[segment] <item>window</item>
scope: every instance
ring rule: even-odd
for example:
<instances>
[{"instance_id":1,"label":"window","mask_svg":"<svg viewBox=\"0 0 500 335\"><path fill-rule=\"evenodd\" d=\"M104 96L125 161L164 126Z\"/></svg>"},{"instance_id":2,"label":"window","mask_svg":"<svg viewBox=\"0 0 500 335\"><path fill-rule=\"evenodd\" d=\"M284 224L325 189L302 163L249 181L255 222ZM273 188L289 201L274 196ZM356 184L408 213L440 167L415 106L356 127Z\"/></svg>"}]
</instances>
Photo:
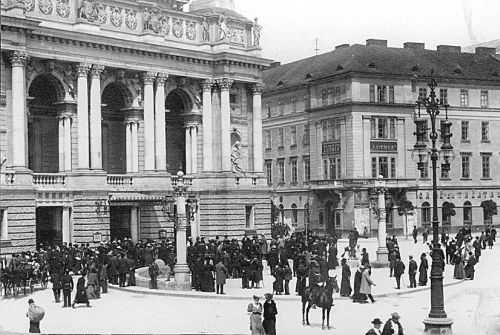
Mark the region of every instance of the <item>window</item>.
<instances>
[{"instance_id":1,"label":"window","mask_svg":"<svg viewBox=\"0 0 500 335\"><path fill-rule=\"evenodd\" d=\"M335 104L340 103L341 98L340 100L341 91L340 86L336 86L338 87L335 87L335 91L334 102Z\"/></svg>"},{"instance_id":2,"label":"window","mask_svg":"<svg viewBox=\"0 0 500 335\"><path fill-rule=\"evenodd\" d=\"M447 95L447 89L440 89L440 102L439 100L440 105L446 105L448 104Z\"/></svg>"},{"instance_id":3,"label":"window","mask_svg":"<svg viewBox=\"0 0 500 335\"><path fill-rule=\"evenodd\" d=\"M396 178L396 160L393 156L390 160L391 162L391 166L390 164L391 169L391 173L390 177L392 178Z\"/></svg>"},{"instance_id":4,"label":"window","mask_svg":"<svg viewBox=\"0 0 500 335\"><path fill-rule=\"evenodd\" d=\"M383 178L388 178L388 158L386 157L379 157L379 174L383 176Z\"/></svg>"},{"instance_id":5,"label":"window","mask_svg":"<svg viewBox=\"0 0 500 335\"><path fill-rule=\"evenodd\" d=\"M427 89L425 88L419 88L419 99L426 99L427 95Z\"/></svg>"},{"instance_id":6,"label":"window","mask_svg":"<svg viewBox=\"0 0 500 335\"><path fill-rule=\"evenodd\" d=\"M270 130L266 130L265 133L265 148L267 149L271 149L272 147L271 131Z\"/></svg>"},{"instance_id":7,"label":"window","mask_svg":"<svg viewBox=\"0 0 500 335\"><path fill-rule=\"evenodd\" d=\"M278 104L279 115L284 115L284 106L282 101L279 101Z\"/></svg>"},{"instance_id":8,"label":"window","mask_svg":"<svg viewBox=\"0 0 500 335\"><path fill-rule=\"evenodd\" d=\"M253 229L254 227L254 206L245 206L245 211L246 225L246 229Z\"/></svg>"},{"instance_id":9,"label":"window","mask_svg":"<svg viewBox=\"0 0 500 335\"><path fill-rule=\"evenodd\" d=\"M290 160L291 176L291 182L293 183L297 183L298 177L297 162L297 158L293 158Z\"/></svg>"},{"instance_id":10,"label":"window","mask_svg":"<svg viewBox=\"0 0 500 335\"><path fill-rule=\"evenodd\" d=\"M466 224L471 225L472 223L472 206L470 202L468 201L466 201L463 206L463 222L464 226Z\"/></svg>"},{"instance_id":11,"label":"window","mask_svg":"<svg viewBox=\"0 0 500 335\"><path fill-rule=\"evenodd\" d=\"M378 101L381 102L387 102L386 98L387 92L387 87L385 86L377 86L377 91Z\"/></svg>"},{"instance_id":12,"label":"window","mask_svg":"<svg viewBox=\"0 0 500 335\"><path fill-rule=\"evenodd\" d=\"M330 88L329 90L328 88L328 104L333 104L334 102L334 88Z\"/></svg>"},{"instance_id":13,"label":"window","mask_svg":"<svg viewBox=\"0 0 500 335\"><path fill-rule=\"evenodd\" d=\"M304 166L304 179L305 181L309 181L311 178L310 160L310 158L309 157L305 157L303 158Z\"/></svg>"},{"instance_id":14,"label":"window","mask_svg":"<svg viewBox=\"0 0 500 335\"><path fill-rule=\"evenodd\" d=\"M461 124L461 140L464 141L468 141L469 139L469 122L467 121L462 121Z\"/></svg>"},{"instance_id":15,"label":"window","mask_svg":"<svg viewBox=\"0 0 500 335\"><path fill-rule=\"evenodd\" d=\"M490 162L491 154L487 153L483 153L485 154L481 154L482 162L482 178L485 179L489 179L491 178L490 169Z\"/></svg>"},{"instance_id":16,"label":"window","mask_svg":"<svg viewBox=\"0 0 500 335\"><path fill-rule=\"evenodd\" d=\"M428 169L428 162L425 162L423 168L420 172L420 177L421 179L425 179L429 178Z\"/></svg>"},{"instance_id":17,"label":"window","mask_svg":"<svg viewBox=\"0 0 500 335\"><path fill-rule=\"evenodd\" d=\"M267 107L267 118L270 118L271 116L271 106L267 105L266 109Z\"/></svg>"},{"instance_id":18,"label":"window","mask_svg":"<svg viewBox=\"0 0 500 335\"><path fill-rule=\"evenodd\" d=\"M469 103L468 100L468 90L466 89L461 89L460 94L460 106L463 107L467 107Z\"/></svg>"},{"instance_id":19,"label":"window","mask_svg":"<svg viewBox=\"0 0 500 335\"><path fill-rule=\"evenodd\" d=\"M334 140L340 140L340 120L338 119L336 119L334 123Z\"/></svg>"},{"instance_id":20,"label":"window","mask_svg":"<svg viewBox=\"0 0 500 335\"><path fill-rule=\"evenodd\" d=\"M375 102L375 85L370 85L369 90L370 102Z\"/></svg>"},{"instance_id":21,"label":"window","mask_svg":"<svg viewBox=\"0 0 500 335\"><path fill-rule=\"evenodd\" d=\"M296 146L297 144L297 127L295 126L291 126L291 146Z\"/></svg>"},{"instance_id":22,"label":"window","mask_svg":"<svg viewBox=\"0 0 500 335\"><path fill-rule=\"evenodd\" d=\"M422 225L430 225L431 221L431 214L430 205L428 202L424 202L422 205L421 211L422 213Z\"/></svg>"},{"instance_id":23,"label":"window","mask_svg":"<svg viewBox=\"0 0 500 335\"><path fill-rule=\"evenodd\" d=\"M394 224L394 211L392 207L387 207L386 210L386 228L393 228Z\"/></svg>"},{"instance_id":24,"label":"window","mask_svg":"<svg viewBox=\"0 0 500 335\"><path fill-rule=\"evenodd\" d=\"M487 121L483 121L481 125L482 142L489 142L489 122Z\"/></svg>"},{"instance_id":25,"label":"window","mask_svg":"<svg viewBox=\"0 0 500 335\"><path fill-rule=\"evenodd\" d=\"M480 104L481 108L488 108L488 91L486 90L481 90L480 97Z\"/></svg>"},{"instance_id":26,"label":"window","mask_svg":"<svg viewBox=\"0 0 500 335\"><path fill-rule=\"evenodd\" d=\"M372 157L372 162L371 166L372 172L372 178L378 178L380 175L383 178L389 178L389 172L391 177L391 178L395 178L396 172L396 159L391 157L390 162L390 166L389 165L389 157Z\"/></svg>"},{"instance_id":27,"label":"window","mask_svg":"<svg viewBox=\"0 0 500 335\"><path fill-rule=\"evenodd\" d=\"M395 101L394 90L394 86L389 86L389 103L394 103Z\"/></svg>"},{"instance_id":28,"label":"window","mask_svg":"<svg viewBox=\"0 0 500 335\"><path fill-rule=\"evenodd\" d=\"M388 120L383 118L379 118L378 121L378 138L388 138Z\"/></svg>"},{"instance_id":29,"label":"window","mask_svg":"<svg viewBox=\"0 0 500 335\"><path fill-rule=\"evenodd\" d=\"M328 126L327 121L322 121L322 141L325 142L328 140Z\"/></svg>"},{"instance_id":30,"label":"window","mask_svg":"<svg viewBox=\"0 0 500 335\"><path fill-rule=\"evenodd\" d=\"M236 104L237 102L237 95L235 94L230 94L230 104Z\"/></svg>"},{"instance_id":31,"label":"window","mask_svg":"<svg viewBox=\"0 0 500 335\"><path fill-rule=\"evenodd\" d=\"M279 178L279 182L280 184L284 184L285 182L285 172L284 163L285 165L284 159L281 159L277 161L278 166Z\"/></svg>"},{"instance_id":32,"label":"window","mask_svg":"<svg viewBox=\"0 0 500 335\"><path fill-rule=\"evenodd\" d=\"M283 128L279 128L278 131L278 147L283 148L284 146L284 132Z\"/></svg>"},{"instance_id":33,"label":"window","mask_svg":"<svg viewBox=\"0 0 500 335\"><path fill-rule=\"evenodd\" d=\"M323 162L323 179L329 179L328 176L329 165L328 164L328 160L324 159Z\"/></svg>"},{"instance_id":34,"label":"window","mask_svg":"<svg viewBox=\"0 0 500 335\"><path fill-rule=\"evenodd\" d=\"M272 178L272 161L269 160L265 162L266 168L266 172L267 182L270 186L271 185L273 181Z\"/></svg>"},{"instance_id":35,"label":"window","mask_svg":"<svg viewBox=\"0 0 500 335\"><path fill-rule=\"evenodd\" d=\"M448 202L444 202L442 205L442 224L445 225L451 225L451 215L449 212L452 208L450 203Z\"/></svg>"},{"instance_id":36,"label":"window","mask_svg":"<svg viewBox=\"0 0 500 335\"><path fill-rule=\"evenodd\" d=\"M370 119L370 131L372 139L378 138L383 139L396 139L397 135L396 118L382 118L374 117Z\"/></svg>"},{"instance_id":37,"label":"window","mask_svg":"<svg viewBox=\"0 0 500 335\"><path fill-rule=\"evenodd\" d=\"M441 169L441 179L447 179L451 178L449 176L449 170L447 170Z\"/></svg>"},{"instance_id":38,"label":"window","mask_svg":"<svg viewBox=\"0 0 500 335\"><path fill-rule=\"evenodd\" d=\"M321 98L322 104L322 106L326 106L328 103L328 97L327 90L322 90Z\"/></svg>"},{"instance_id":39,"label":"window","mask_svg":"<svg viewBox=\"0 0 500 335\"><path fill-rule=\"evenodd\" d=\"M462 154L462 178L466 179L470 178L470 154Z\"/></svg>"},{"instance_id":40,"label":"window","mask_svg":"<svg viewBox=\"0 0 500 335\"><path fill-rule=\"evenodd\" d=\"M483 207L483 220L485 225L489 225L493 224L493 220L491 212L488 211L486 206L488 202L491 202L491 205L496 206L497 206L495 202L492 200L487 200L489 201L484 201L481 203L481 207Z\"/></svg>"},{"instance_id":41,"label":"window","mask_svg":"<svg viewBox=\"0 0 500 335\"><path fill-rule=\"evenodd\" d=\"M309 124L305 124L304 126L303 133L303 143L304 145L308 145L310 142L310 133Z\"/></svg>"},{"instance_id":42,"label":"window","mask_svg":"<svg viewBox=\"0 0 500 335\"><path fill-rule=\"evenodd\" d=\"M391 140L396 138L396 119L392 118L390 119L389 120L389 130Z\"/></svg>"},{"instance_id":43,"label":"window","mask_svg":"<svg viewBox=\"0 0 500 335\"><path fill-rule=\"evenodd\" d=\"M6 209L0 209L0 240L5 240L9 239L8 228L8 221L7 214L8 214Z\"/></svg>"},{"instance_id":44,"label":"window","mask_svg":"<svg viewBox=\"0 0 500 335\"><path fill-rule=\"evenodd\" d=\"M293 224L297 224L298 219L297 221L298 213L297 206L295 203L291 205L292 221Z\"/></svg>"},{"instance_id":45,"label":"window","mask_svg":"<svg viewBox=\"0 0 500 335\"><path fill-rule=\"evenodd\" d=\"M330 179L341 179L341 162L340 158L330 158L329 161L329 173Z\"/></svg>"},{"instance_id":46,"label":"window","mask_svg":"<svg viewBox=\"0 0 500 335\"><path fill-rule=\"evenodd\" d=\"M377 172L377 159L376 157L372 157L372 166L371 164L372 172L372 178L376 178L378 177Z\"/></svg>"},{"instance_id":47,"label":"window","mask_svg":"<svg viewBox=\"0 0 500 335\"><path fill-rule=\"evenodd\" d=\"M334 138L334 120L330 120L329 119L327 128L328 132L328 136L327 139L328 141L332 141Z\"/></svg>"},{"instance_id":48,"label":"window","mask_svg":"<svg viewBox=\"0 0 500 335\"><path fill-rule=\"evenodd\" d=\"M297 101L295 97L292 97L291 99L292 111L293 113L297 112Z\"/></svg>"}]
</instances>

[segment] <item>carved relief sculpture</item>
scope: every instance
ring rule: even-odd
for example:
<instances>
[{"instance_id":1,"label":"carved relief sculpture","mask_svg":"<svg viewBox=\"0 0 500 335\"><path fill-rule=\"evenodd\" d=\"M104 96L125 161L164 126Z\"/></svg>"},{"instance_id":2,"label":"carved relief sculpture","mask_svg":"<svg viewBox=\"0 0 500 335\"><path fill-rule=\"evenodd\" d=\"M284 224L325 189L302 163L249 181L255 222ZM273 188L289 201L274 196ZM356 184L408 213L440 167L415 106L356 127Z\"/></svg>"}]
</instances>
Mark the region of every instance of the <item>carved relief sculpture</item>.
<instances>
[{"instance_id":1,"label":"carved relief sculpture","mask_svg":"<svg viewBox=\"0 0 500 335\"><path fill-rule=\"evenodd\" d=\"M98 22L101 24L105 24L107 20L107 18L106 5L102 3L99 3L95 4L97 15Z\"/></svg>"},{"instance_id":2,"label":"carved relief sculpture","mask_svg":"<svg viewBox=\"0 0 500 335\"><path fill-rule=\"evenodd\" d=\"M82 19L86 19L87 21L92 22L96 19L96 12L94 8L93 1L91 0L82 0L80 7L78 9L78 18Z\"/></svg>"},{"instance_id":3,"label":"carved relief sculpture","mask_svg":"<svg viewBox=\"0 0 500 335\"><path fill-rule=\"evenodd\" d=\"M29 12L34 10L35 6L35 0L23 0L24 6L26 11Z\"/></svg>"},{"instance_id":4,"label":"carved relief sculpture","mask_svg":"<svg viewBox=\"0 0 500 335\"><path fill-rule=\"evenodd\" d=\"M209 25L207 17L205 17L203 18L202 29L202 41L205 42L209 42L210 40Z\"/></svg>"},{"instance_id":5,"label":"carved relief sculpture","mask_svg":"<svg viewBox=\"0 0 500 335\"><path fill-rule=\"evenodd\" d=\"M121 9L117 7L111 7L111 9L110 20L113 25L117 27L121 27L123 22L122 16Z\"/></svg>"},{"instance_id":6,"label":"carved relief sculpture","mask_svg":"<svg viewBox=\"0 0 500 335\"><path fill-rule=\"evenodd\" d=\"M222 14L219 18L219 41L225 41L229 39L230 38L230 34L229 29L227 25L227 18L224 16Z\"/></svg>"},{"instance_id":7,"label":"carved relief sculpture","mask_svg":"<svg viewBox=\"0 0 500 335\"><path fill-rule=\"evenodd\" d=\"M180 38L182 37L183 33L183 25L182 27L183 20L179 19L173 19L173 26L172 31L175 37Z\"/></svg>"},{"instance_id":8,"label":"carved relief sculpture","mask_svg":"<svg viewBox=\"0 0 500 335\"><path fill-rule=\"evenodd\" d=\"M135 10L127 9L126 10L126 18L125 22L127 27L132 30L135 30L137 27L137 19L136 12Z\"/></svg>"},{"instance_id":9,"label":"carved relief sculpture","mask_svg":"<svg viewBox=\"0 0 500 335\"><path fill-rule=\"evenodd\" d=\"M52 14L53 9L53 5L52 0L40 0L39 3L39 8L42 13L46 15L48 15Z\"/></svg>"},{"instance_id":10,"label":"carved relief sculpture","mask_svg":"<svg viewBox=\"0 0 500 335\"><path fill-rule=\"evenodd\" d=\"M187 26L186 27L186 35L189 40L193 40L196 39L196 22L190 21L186 21Z\"/></svg>"},{"instance_id":11,"label":"carved relief sculpture","mask_svg":"<svg viewBox=\"0 0 500 335\"><path fill-rule=\"evenodd\" d=\"M255 18L253 28L253 33L254 41L253 45L256 46L260 46L260 38L262 27L262 26L258 24L258 18Z\"/></svg>"},{"instance_id":12,"label":"carved relief sculpture","mask_svg":"<svg viewBox=\"0 0 500 335\"><path fill-rule=\"evenodd\" d=\"M230 33L229 34L230 38L230 42L240 44L244 44L244 30L239 28L231 27L229 29Z\"/></svg>"},{"instance_id":13,"label":"carved relief sculpture","mask_svg":"<svg viewBox=\"0 0 500 335\"><path fill-rule=\"evenodd\" d=\"M160 35L164 37L168 35L170 31L169 17L163 16L161 17L160 28Z\"/></svg>"},{"instance_id":14,"label":"carved relief sculpture","mask_svg":"<svg viewBox=\"0 0 500 335\"><path fill-rule=\"evenodd\" d=\"M57 0L56 6L56 10L59 15L64 18L68 18L70 14L70 9L69 0Z\"/></svg>"},{"instance_id":15,"label":"carved relief sculpture","mask_svg":"<svg viewBox=\"0 0 500 335\"><path fill-rule=\"evenodd\" d=\"M242 155L240 149L240 142L238 141L237 140L233 146L231 156L231 171L234 173L238 172L241 173L245 174L245 172L240 165L242 159Z\"/></svg>"},{"instance_id":16,"label":"carved relief sculpture","mask_svg":"<svg viewBox=\"0 0 500 335\"><path fill-rule=\"evenodd\" d=\"M158 9L156 8L152 8L144 11L143 15L144 27L144 31L153 31L153 32L158 34L160 30L160 22L159 18Z\"/></svg>"}]
</instances>

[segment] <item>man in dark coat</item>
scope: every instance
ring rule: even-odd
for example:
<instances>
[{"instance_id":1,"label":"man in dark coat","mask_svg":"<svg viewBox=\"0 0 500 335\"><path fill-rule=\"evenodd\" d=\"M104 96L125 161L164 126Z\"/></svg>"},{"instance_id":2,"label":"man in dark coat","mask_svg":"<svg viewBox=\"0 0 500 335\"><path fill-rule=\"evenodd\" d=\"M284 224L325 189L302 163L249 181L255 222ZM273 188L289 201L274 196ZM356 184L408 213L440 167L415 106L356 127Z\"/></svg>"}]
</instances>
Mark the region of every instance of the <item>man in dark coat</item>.
<instances>
[{"instance_id":1,"label":"man in dark coat","mask_svg":"<svg viewBox=\"0 0 500 335\"><path fill-rule=\"evenodd\" d=\"M328 252L328 268L331 269L336 269L337 266L339 266L338 260L337 258L338 250L336 245L332 243L331 242Z\"/></svg>"},{"instance_id":2,"label":"man in dark coat","mask_svg":"<svg viewBox=\"0 0 500 335\"><path fill-rule=\"evenodd\" d=\"M414 238L414 243L417 243L418 230L416 226L415 225L412 232L413 240Z\"/></svg>"},{"instance_id":3,"label":"man in dark coat","mask_svg":"<svg viewBox=\"0 0 500 335\"><path fill-rule=\"evenodd\" d=\"M362 274L365 269L364 266L360 266L356 272L355 274L354 281L354 293L352 297L354 303L355 302L362 302L366 299L364 297L360 292L360 290L362 278Z\"/></svg>"},{"instance_id":4,"label":"man in dark coat","mask_svg":"<svg viewBox=\"0 0 500 335\"><path fill-rule=\"evenodd\" d=\"M474 247L474 255L478 263L481 255L481 244L479 239L479 235L478 237L477 235L474 241L472 246Z\"/></svg>"},{"instance_id":5,"label":"man in dark coat","mask_svg":"<svg viewBox=\"0 0 500 335\"><path fill-rule=\"evenodd\" d=\"M273 299L273 295L270 293L266 293L265 296L266 300L263 305L263 315L264 319L262 325L265 331L265 335L276 335L276 316L278 313L275 303Z\"/></svg>"},{"instance_id":6,"label":"man in dark coat","mask_svg":"<svg viewBox=\"0 0 500 335\"><path fill-rule=\"evenodd\" d=\"M475 271L474 267L477 263L477 261L475 257L472 252L469 252L469 258L466 265L465 264L464 270L465 274L465 278L473 280Z\"/></svg>"},{"instance_id":7,"label":"man in dark coat","mask_svg":"<svg viewBox=\"0 0 500 335\"><path fill-rule=\"evenodd\" d=\"M396 280L397 285L397 289L400 289L401 276L404 274L405 266L404 264L398 256L394 264L394 273Z\"/></svg>"},{"instance_id":8,"label":"man in dark coat","mask_svg":"<svg viewBox=\"0 0 500 335\"><path fill-rule=\"evenodd\" d=\"M413 260L413 256L410 255L409 258L410 259L409 264L409 274L410 288L416 288L416 275L418 267L416 262L417 261Z\"/></svg>"},{"instance_id":9,"label":"man in dark coat","mask_svg":"<svg viewBox=\"0 0 500 335\"><path fill-rule=\"evenodd\" d=\"M158 289L157 282L157 278L159 274L159 266L155 263L157 262L152 262L149 266L148 270L150 277L150 288L153 289Z\"/></svg>"},{"instance_id":10,"label":"man in dark coat","mask_svg":"<svg viewBox=\"0 0 500 335\"><path fill-rule=\"evenodd\" d=\"M382 333L382 335L404 335L403 328L400 322L399 321L400 317L398 313L394 312L395 313L391 313L391 317L385 324Z\"/></svg>"},{"instance_id":11,"label":"man in dark coat","mask_svg":"<svg viewBox=\"0 0 500 335\"><path fill-rule=\"evenodd\" d=\"M123 255L120 255L119 259L118 260L118 273L119 283L119 287L125 287L126 280L126 276L128 271L128 265L126 260L125 260Z\"/></svg>"},{"instance_id":12,"label":"man in dark coat","mask_svg":"<svg viewBox=\"0 0 500 335\"><path fill-rule=\"evenodd\" d=\"M352 291L350 281L351 273L349 265L347 265L347 262L345 258L342 258L341 262L342 270L342 276L340 292L340 296L345 297L349 297Z\"/></svg>"},{"instance_id":13,"label":"man in dark coat","mask_svg":"<svg viewBox=\"0 0 500 335\"><path fill-rule=\"evenodd\" d=\"M271 276L273 273L273 271L279 260L279 256L276 246L272 246L270 252L269 250L267 261L268 259L268 267L269 265L271 272Z\"/></svg>"},{"instance_id":14,"label":"man in dark coat","mask_svg":"<svg viewBox=\"0 0 500 335\"><path fill-rule=\"evenodd\" d=\"M226 283L226 279L229 275L228 271L226 267L219 258L219 262L215 265L216 283L216 294L220 294L223 295L225 294L223 290L224 284Z\"/></svg>"},{"instance_id":15,"label":"man in dark coat","mask_svg":"<svg viewBox=\"0 0 500 335\"><path fill-rule=\"evenodd\" d=\"M61 279L61 283L63 291L63 297L64 303L63 308L71 306L71 293L74 287L74 283L72 278L73 277L69 275L69 270L66 270L64 275Z\"/></svg>"},{"instance_id":16,"label":"man in dark coat","mask_svg":"<svg viewBox=\"0 0 500 335\"><path fill-rule=\"evenodd\" d=\"M427 280L427 272L429 265L428 267L428 262L426 258L426 254L424 253L422 253L421 258L421 260L419 268L419 286L426 286Z\"/></svg>"},{"instance_id":17,"label":"man in dark coat","mask_svg":"<svg viewBox=\"0 0 500 335\"><path fill-rule=\"evenodd\" d=\"M54 271L51 276L52 288L54 295L56 304L60 302L60 296L62 287L60 274L59 273L58 271Z\"/></svg>"},{"instance_id":18,"label":"man in dark coat","mask_svg":"<svg viewBox=\"0 0 500 335\"><path fill-rule=\"evenodd\" d=\"M91 307L89 301L86 290L87 286L86 282L85 273L84 271L81 272L81 277L78 279L77 284L77 289L74 301L73 302L72 307L75 308L75 305L84 303L88 306L86 307Z\"/></svg>"}]
</instances>

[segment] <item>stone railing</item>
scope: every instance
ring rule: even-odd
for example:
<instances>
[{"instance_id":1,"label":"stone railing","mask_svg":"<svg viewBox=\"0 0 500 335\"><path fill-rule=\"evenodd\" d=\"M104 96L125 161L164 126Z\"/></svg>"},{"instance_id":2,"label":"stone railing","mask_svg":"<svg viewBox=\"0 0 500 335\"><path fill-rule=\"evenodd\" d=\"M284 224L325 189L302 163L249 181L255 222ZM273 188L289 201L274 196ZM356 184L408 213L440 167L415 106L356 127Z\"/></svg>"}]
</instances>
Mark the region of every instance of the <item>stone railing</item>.
<instances>
[{"instance_id":1,"label":"stone railing","mask_svg":"<svg viewBox=\"0 0 500 335\"><path fill-rule=\"evenodd\" d=\"M108 173L107 178L107 184L113 186L131 186L133 183L133 177L128 175L109 175Z\"/></svg>"},{"instance_id":2,"label":"stone railing","mask_svg":"<svg viewBox=\"0 0 500 335\"><path fill-rule=\"evenodd\" d=\"M15 181L15 173L13 172L2 172L0 175L0 184L11 185L13 185Z\"/></svg>"},{"instance_id":3,"label":"stone railing","mask_svg":"<svg viewBox=\"0 0 500 335\"><path fill-rule=\"evenodd\" d=\"M66 175L62 174L54 173L33 173L33 184L41 186L58 185L65 185L66 181Z\"/></svg>"}]
</instances>

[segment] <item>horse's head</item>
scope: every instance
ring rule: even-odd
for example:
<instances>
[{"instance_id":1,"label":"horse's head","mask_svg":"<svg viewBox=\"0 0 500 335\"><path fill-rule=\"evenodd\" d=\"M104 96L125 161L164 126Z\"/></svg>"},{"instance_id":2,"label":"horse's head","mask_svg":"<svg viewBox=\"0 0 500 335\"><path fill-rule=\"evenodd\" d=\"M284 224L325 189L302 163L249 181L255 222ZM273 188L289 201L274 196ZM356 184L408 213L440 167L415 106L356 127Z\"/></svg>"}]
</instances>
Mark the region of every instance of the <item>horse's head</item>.
<instances>
[{"instance_id":1,"label":"horse's head","mask_svg":"<svg viewBox=\"0 0 500 335\"><path fill-rule=\"evenodd\" d=\"M329 277L329 278L326 284L326 287L330 289L336 293L337 293L340 291L337 280L337 275L333 276L335 277Z\"/></svg>"}]
</instances>

